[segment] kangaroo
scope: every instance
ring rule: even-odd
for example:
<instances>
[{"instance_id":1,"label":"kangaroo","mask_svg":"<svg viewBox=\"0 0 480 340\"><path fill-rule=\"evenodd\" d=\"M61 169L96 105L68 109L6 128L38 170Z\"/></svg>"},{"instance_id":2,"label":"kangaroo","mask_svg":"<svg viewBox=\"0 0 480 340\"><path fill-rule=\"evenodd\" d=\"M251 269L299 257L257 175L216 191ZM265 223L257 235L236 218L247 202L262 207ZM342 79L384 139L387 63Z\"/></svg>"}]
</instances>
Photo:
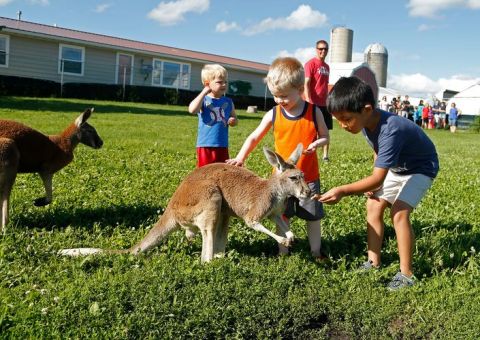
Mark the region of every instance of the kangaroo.
<instances>
[{"instance_id":1,"label":"kangaroo","mask_svg":"<svg viewBox=\"0 0 480 340\"><path fill-rule=\"evenodd\" d=\"M63 255L75 256L102 253L127 253L136 255L148 251L158 244L173 231L181 227L187 230L187 237L193 236L196 230L200 230L202 237L202 245L201 262L208 262L225 252L230 216L241 217L249 227L273 237L277 242L289 247L294 237L287 224L282 218L288 196L294 196L300 199L310 198L311 192L304 179L303 173L294 167L304 149L300 143L287 162L279 155L265 147L263 151L268 161L276 170L269 179L263 179L247 169L223 163L216 163L195 169L182 182L176 190L166 208L164 213L146 236L139 242L128 250L106 250L95 248L78 248L61 250L58 254ZM260 221L265 218L269 218L279 226L287 237L282 237L268 230Z\"/></svg>"},{"instance_id":2,"label":"kangaroo","mask_svg":"<svg viewBox=\"0 0 480 340\"><path fill-rule=\"evenodd\" d=\"M34 206L44 206L52 202L52 178L55 173L70 163L73 159L73 152L76 146L81 143L96 149L100 148L104 144L94 128L86 122L94 109L87 109L60 134L48 136L18 122L7 120L0 120L0 191L1 207L0 216L2 233L5 233L8 217L9 198L17 173L38 173L43 181L46 196L38 198L34 201Z\"/></svg>"}]
</instances>

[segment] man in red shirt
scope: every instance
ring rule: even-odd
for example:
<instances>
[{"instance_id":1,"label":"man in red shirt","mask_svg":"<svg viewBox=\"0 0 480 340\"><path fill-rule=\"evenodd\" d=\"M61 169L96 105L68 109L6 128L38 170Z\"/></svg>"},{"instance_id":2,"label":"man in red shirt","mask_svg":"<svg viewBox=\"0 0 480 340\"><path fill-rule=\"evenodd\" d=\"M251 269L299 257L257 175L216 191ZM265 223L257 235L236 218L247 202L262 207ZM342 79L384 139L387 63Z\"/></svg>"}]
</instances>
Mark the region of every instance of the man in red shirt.
<instances>
[{"instance_id":1,"label":"man in red shirt","mask_svg":"<svg viewBox=\"0 0 480 340\"><path fill-rule=\"evenodd\" d=\"M318 106L321 110L328 129L331 130L333 126L332 116L328 111L326 107L326 102L328 94L329 75L330 71L329 65L324 61L328 53L328 43L324 40L319 40L316 44L316 56L308 61L304 66L305 72L305 83L304 94L305 100ZM329 144L323 145L323 161L329 161Z\"/></svg>"}]
</instances>

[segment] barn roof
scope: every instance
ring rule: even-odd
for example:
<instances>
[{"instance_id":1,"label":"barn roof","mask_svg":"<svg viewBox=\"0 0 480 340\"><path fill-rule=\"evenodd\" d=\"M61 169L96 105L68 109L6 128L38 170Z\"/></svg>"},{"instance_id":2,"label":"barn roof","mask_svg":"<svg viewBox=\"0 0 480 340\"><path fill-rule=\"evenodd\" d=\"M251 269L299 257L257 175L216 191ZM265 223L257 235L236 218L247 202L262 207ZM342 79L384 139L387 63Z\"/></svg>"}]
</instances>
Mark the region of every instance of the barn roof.
<instances>
[{"instance_id":1,"label":"barn roof","mask_svg":"<svg viewBox=\"0 0 480 340\"><path fill-rule=\"evenodd\" d=\"M261 63L201 52L161 45L93 33L85 32L71 29L19 20L2 17L0 17L0 31L16 33L21 33L32 36L47 37L53 39L61 40L126 50L139 53L180 58L185 60L196 61L206 63L218 63L223 65L229 67L256 72L264 73L268 71L269 64Z\"/></svg>"}]
</instances>

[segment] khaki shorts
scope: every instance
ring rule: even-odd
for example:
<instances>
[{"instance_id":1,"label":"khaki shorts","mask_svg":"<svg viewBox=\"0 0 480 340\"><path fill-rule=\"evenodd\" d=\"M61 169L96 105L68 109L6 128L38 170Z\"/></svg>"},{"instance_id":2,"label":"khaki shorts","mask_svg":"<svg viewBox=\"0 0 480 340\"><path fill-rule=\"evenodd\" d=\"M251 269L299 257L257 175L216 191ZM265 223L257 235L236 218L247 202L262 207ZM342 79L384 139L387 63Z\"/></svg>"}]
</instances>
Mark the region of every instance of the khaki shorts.
<instances>
[{"instance_id":1,"label":"khaki shorts","mask_svg":"<svg viewBox=\"0 0 480 340\"><path fill-rule=\"evenodd\" d=\"M389 170L384 182L382 188L375 192L374 193L373 197L381 198L393 205L395 201L400 200L415 208L433 183L433 179L423 174L415 174L405 175L397 174Z\"/></svg>"}]
</instances>

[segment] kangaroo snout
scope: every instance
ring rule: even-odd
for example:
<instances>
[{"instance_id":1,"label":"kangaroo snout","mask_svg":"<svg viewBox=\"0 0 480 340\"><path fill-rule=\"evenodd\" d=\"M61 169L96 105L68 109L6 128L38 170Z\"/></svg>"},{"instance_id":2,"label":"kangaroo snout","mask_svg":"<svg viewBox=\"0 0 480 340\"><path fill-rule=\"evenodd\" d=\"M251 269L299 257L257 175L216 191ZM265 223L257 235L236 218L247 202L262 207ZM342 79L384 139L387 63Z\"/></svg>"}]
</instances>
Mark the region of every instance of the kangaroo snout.
<instances>
[{"instance_id":1,"label":"kangaroo snout","mask_svg":"<svg viewBox=\"0 0 480 340\"><path fill-rule=\"evenodd\" d=\"M95 142L95 143L93 147L95 149L100 149L103 145L103 140L100 139L100 138L96 141Z\"/></svg>"}]
</instances>

